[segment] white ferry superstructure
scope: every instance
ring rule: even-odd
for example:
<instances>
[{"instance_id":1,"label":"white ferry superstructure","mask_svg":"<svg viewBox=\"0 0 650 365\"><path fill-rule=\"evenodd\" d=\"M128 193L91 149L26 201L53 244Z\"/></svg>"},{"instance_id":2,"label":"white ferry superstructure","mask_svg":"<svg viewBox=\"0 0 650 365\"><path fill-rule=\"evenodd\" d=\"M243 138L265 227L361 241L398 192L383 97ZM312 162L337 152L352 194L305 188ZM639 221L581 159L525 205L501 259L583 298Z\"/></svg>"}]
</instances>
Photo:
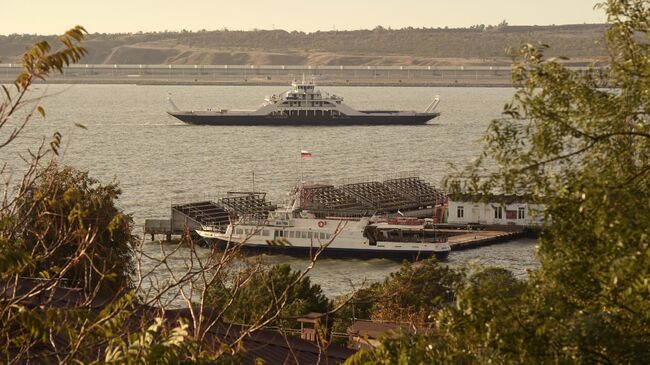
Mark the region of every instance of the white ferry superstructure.
<instances>
[{"instance_id":1,"label":"white ferry superstructure","mask_svg":"<svg viewBox=\"0 0 650 365\"><path fill-rule=\"evenodd\" d=\"M229 224L224 232L208 227L196 231L201 237L218 241L222 244L238 244L248 249L252 249L302 255L315 253L322 248L323 255L331 256L399 258L417 259L434 255L440 260L446 259L451 249L445 236L426 224L405 226L371 222L371 217L333 217L317 218L312 212L296 209L286 208L270 212L267 221L243 221Z\"/></svg>"}]
</instances>

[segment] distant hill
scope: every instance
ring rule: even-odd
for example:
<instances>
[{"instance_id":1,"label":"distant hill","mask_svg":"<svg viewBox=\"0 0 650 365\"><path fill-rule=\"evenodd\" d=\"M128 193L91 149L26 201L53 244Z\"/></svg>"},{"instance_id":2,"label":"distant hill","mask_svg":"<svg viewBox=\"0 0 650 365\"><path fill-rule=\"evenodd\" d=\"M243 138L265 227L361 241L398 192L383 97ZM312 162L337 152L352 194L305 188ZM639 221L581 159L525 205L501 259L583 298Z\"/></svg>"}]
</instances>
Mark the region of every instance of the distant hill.
<instances>
[{"instance_id":1,"label":"distant hill","mask_svg":"<svg viewBox=\"0 0 650 365\"><path fill-rule=\"evenodd\" d=\"M278 30L235 31L165 32L126 34L90 34L85 43L89 53L84 62L92 64L186 64L325 65L437 65L460 64L506 64L510 61L505 52L508 47L517 47L523 43L533 43L542 42L551 46L547 56L565 56L580 62L600 59L605 56L604 38L605 24L591 24L548 26L504 26L475 26L468 28L449 29L435 28L406 28L395 30L378 27L372 30L332 31L307 33ZM30 44L40 39L54 40L54 36L20 35L0 36L0 63L18 62L20 55Z\"/></svg>"}]
</instances>

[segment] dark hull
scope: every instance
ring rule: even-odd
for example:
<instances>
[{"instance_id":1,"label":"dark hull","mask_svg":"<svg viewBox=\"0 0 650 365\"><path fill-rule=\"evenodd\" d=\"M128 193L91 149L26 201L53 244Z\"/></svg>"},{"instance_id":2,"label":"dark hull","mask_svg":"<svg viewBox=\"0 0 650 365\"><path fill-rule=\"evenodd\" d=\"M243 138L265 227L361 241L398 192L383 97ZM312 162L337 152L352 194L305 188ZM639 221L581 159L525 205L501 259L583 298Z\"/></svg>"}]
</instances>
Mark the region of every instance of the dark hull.
<instances>
[{"instance_id":1,"label":"dark hull","mask_svg":"<svg viewBox=\"0 0 650 365\"><path fill-rule=\"evenodd\" d=\"M246 115L227 115L221 114L211 115L197 114L185 112L167 112L172 116L188 124L203 125L222 125L245 126L325 126L366 125L421 125L437 117L440 113L421 113L414 115L372 115L350 116L334 118L318 117L298 117L276 118L264 116Z\"/></svg>"},{"instance_id":2,"label":"dark hull","mask_svg":"<svg viewBox=\"0 0 650 365\"><path fill-rule=\"evenodd\" d=\"M341 249L329 247L323 250L320 257L339 258L357 258L361 259L368 258L382 258L396 260L416 260L425 259L434 256L440 261L446 261L450 251L435 252L431 251L421 252L416 253L397 250L375 250ZM301 257L309 257L317 252L317 248L289 246L272 246L250 245L243 245L242 251L254 254L262 253L279 254ZM208 245L217 245L222 248L225 247L225 242L218 240L209 240Z\"/></svg>"}]
</instances>

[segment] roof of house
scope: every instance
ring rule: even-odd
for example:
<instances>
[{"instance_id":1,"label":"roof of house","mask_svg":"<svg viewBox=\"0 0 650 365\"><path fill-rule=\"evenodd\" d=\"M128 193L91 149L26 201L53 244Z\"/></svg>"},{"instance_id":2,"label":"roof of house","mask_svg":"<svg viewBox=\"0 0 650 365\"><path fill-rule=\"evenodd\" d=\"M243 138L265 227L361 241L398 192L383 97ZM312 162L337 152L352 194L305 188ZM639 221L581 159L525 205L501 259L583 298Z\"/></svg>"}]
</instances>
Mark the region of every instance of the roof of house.
<instances>
[{"instance_id":1,"label":"roof of house","mask_svg":"<svg viewBox=\"0 0 650 365\"><path fill-rule=\"evenodd\" d=\"M402 331L411 332L429 333L430 329L419 326L415 328L409 324L390 322L376 322L365 320L357 320L352 325L347 328L347 333L350 335L354 335L364 337L374 338Z\"/></svg>"},{"instance_id":2,"label":"roof of house","mask_svg":"<svg viewBox=\"0 0 650 365\"><path fill-rule=\"evenodd\" d=\"M481 194L456 193L452 194L449 194L449 201L464 202L474 202L497 203L507 204L522 203L528 203L532 201L532 197L529 195L501 194Z\"/></svg>"},{"instance_id":3,"label":"roof of house","mask_svg":"<svg viewBox=\"0 0 650 365\"><path fill-rule=\"evenodd\" d=\"M248 326L227 323L219 319L219 311L206 307L201 314L203 319L201 326L206 329L203 344L217 349L223 344L230 344L243 335L242 344L245 351L242 355L242 362L247 363L255 363L256 359L262 359L265 364L316 364L339 364L353 354L352 350L333 345L323 348L312 342L285 335L276 331L262 329L247 333ZM44 306L63 309L87 309L98 312L114 301L115 297L94 296L90 299L79 289L62 287L51 282L30 278L21 278L11 283L3 282L0 291L0 301L17 298L21 304L30 307ZM167 310L137 303L132 314L125 324L126 330L124 334L148 327L156 317L163 317L172 325L182 318L190 325L190 334L193 329L192 312L190 308ZM53 334L52 339L58 347L64 348L67 343L66 337L62 334ZM50 344L43 344L45 357L53 357L51 349L45 348ZM102 352L98 347L98 355Z\"/></svg>"}]
</instances>

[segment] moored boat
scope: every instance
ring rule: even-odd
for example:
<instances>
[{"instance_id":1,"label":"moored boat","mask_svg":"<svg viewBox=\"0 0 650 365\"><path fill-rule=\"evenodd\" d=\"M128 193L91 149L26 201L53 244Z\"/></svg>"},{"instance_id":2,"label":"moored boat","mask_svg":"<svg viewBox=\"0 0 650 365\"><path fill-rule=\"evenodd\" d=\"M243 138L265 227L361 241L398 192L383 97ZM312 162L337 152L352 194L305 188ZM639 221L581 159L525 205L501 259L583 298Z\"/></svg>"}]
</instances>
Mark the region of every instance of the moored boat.
<instances>
[{"instance_id":1,"label":"moored boat","mask_svg":"<svg viewBox=\"0 0 650 365\"><path fill-rule=\"evenodd\" d=\"M204 227L196 232L203 238L214 240L222 244L238 244L247 249L277 252L288 254L306 255L313 254L321 250L324 256L367 257L398 258L416 259L434 256L440 260L445 260L451 250L446 236L426 224L414 225L389 224L384 222L372 222L371 217L318 217L314 214L300 209L286 208L270 212L268 217L265 221L243 219L236 223L229 224L224 231Z\"/></svg>"}]
</instances>

